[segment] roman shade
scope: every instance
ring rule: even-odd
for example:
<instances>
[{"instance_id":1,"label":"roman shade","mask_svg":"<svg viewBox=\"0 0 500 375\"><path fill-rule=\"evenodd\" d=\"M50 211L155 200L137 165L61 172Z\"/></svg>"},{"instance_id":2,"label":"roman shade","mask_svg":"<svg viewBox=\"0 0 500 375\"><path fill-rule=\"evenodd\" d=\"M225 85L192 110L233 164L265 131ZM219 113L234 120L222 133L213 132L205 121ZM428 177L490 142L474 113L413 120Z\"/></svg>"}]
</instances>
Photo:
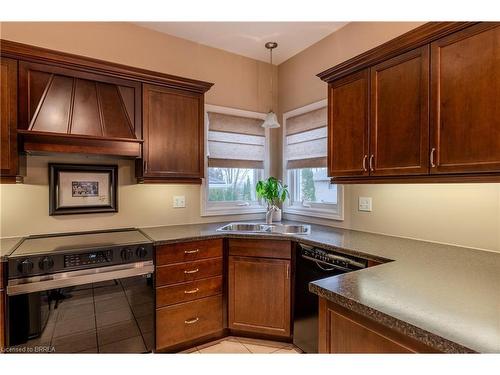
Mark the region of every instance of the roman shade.
<instances>
[{"instance_id":1,"label":"roman shade","mask_svg":"<svg viewBox=\"0 0 500 375\"><path fill-rule=\"evenodd\" d=\"M265 157L265 129L261 127L263 120L261 119L243 117L212 112L208 112L208 167L231 168L240 168L263 169Z\"/></svg>"},{"instance_id":2,"label":"roman shade","mask_svg":"<svg viewBox=\"0 0 500 375\"><path fill-rule=\"evenodd\" d=\"M319 168L326 167L327 163L327 107L317 109L295 116L287 118L286 123L286 146L285 144L286 166L287 169L312 168Z\"/></svg>"}]
</instances>

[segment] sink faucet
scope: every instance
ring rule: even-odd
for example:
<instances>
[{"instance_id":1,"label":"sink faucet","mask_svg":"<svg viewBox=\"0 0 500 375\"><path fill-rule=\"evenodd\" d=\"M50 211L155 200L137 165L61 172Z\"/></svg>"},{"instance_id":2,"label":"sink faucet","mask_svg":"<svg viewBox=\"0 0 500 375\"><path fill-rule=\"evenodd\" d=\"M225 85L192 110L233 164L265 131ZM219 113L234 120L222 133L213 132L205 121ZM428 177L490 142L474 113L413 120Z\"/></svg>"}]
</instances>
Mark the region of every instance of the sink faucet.
<instances>
[{"instance_id":1,"label":"sink faucet","mask_svg":"<svg viewBox=\"0 0 500 375\"><path fill-rule=\"evenodd\" d=\"M266 224L272 224L272 219L273 213L277 211L277 207L273 205L272 205L270 206L269 206L267 211L266 214Z\"/></svg>"}]
</instances>

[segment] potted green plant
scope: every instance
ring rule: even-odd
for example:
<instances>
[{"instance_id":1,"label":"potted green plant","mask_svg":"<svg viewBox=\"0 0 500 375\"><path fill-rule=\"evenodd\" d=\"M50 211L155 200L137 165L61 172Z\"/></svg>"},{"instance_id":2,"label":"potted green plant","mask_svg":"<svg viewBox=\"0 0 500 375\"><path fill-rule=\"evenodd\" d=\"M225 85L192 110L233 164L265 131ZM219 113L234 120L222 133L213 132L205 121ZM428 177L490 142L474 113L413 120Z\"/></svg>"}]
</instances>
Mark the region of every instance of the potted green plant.
<instances>
[{"instance_id":1,"label":"potted green plant","mask_svg":"<svg viewBox=\"0 0 500 375\"><path fill-rule=\"evenodd\" d=\"M289 195L288 187L287 185L283 185L281 181L274 177L270 177L266 180L259 180L256 185L256 191L257 197L265 200L267 204L267 208L266 221L281 221L281 209L279 208L279 204L283 203Z\"/></svg>"}]
</instances>

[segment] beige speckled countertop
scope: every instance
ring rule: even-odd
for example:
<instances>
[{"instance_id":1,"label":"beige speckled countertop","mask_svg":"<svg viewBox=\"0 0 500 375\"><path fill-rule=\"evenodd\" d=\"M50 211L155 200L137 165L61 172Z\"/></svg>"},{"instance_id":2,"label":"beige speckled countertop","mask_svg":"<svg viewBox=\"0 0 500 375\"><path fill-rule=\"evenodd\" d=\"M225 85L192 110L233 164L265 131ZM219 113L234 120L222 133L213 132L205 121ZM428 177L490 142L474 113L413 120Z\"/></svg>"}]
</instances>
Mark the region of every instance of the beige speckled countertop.
<instances>
[{"instance_id":1,"label":"beige speckled countertop","mask_svg":"<svg viewBox=\"0 0 500 375\"><path fill-rule=\"evenodd\" d=\"M140 229L157 244L212 238L281 238L334 250L370 259L389 262L377 266L316 281L309 285L311 291L444 352L491 352L500 353L500 253L491 252L336 228L311 224L311 235L298 235L223 233L215 230L226 223L212 223L144 228ZM0 256L4 261L15 248L22 238L0 238Z\"/></svg>"},{"instance_id":2,"label":"beige speckled countertop","mask_svg":"<svg viewBox=\"0 0 500 375\"><path fill-rule=\"evenodd\" d=\"M282 238L319 246L375 260L395 260L384 264L362 270L331 277L311 283L310 291L373 319L444 352L500 352L500 253L472 249L316 225L311 225L311 235L241 234L229 234L216 231L223 223L146 228L141 230L158 244L208 238L230 237L269 238Z\"/></svg>"}]
</instances>

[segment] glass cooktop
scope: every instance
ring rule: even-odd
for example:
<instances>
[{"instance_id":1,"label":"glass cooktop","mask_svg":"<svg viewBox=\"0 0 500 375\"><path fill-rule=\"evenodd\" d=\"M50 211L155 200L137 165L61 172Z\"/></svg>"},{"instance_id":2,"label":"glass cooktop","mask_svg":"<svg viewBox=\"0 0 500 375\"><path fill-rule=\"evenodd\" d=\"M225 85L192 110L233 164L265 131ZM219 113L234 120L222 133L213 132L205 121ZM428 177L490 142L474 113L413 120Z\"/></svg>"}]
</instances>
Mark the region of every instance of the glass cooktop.
<instances>
[{"instance_id":1,"label":"glass cooktop","mask_svg":"<svg viewBox=\"0 0 500 375\"><path fill-rule=\"evenodd\" d=\"M56 235L27 237L11 255L11 257L64 252L70 252L78 250L90 249L115 246L124 246L130 244L136 244L149 243L153 242L137 229L125 229L123 230L118 230L98 232L94 232L72 233Z\"/></svg>"}]
</instances>

